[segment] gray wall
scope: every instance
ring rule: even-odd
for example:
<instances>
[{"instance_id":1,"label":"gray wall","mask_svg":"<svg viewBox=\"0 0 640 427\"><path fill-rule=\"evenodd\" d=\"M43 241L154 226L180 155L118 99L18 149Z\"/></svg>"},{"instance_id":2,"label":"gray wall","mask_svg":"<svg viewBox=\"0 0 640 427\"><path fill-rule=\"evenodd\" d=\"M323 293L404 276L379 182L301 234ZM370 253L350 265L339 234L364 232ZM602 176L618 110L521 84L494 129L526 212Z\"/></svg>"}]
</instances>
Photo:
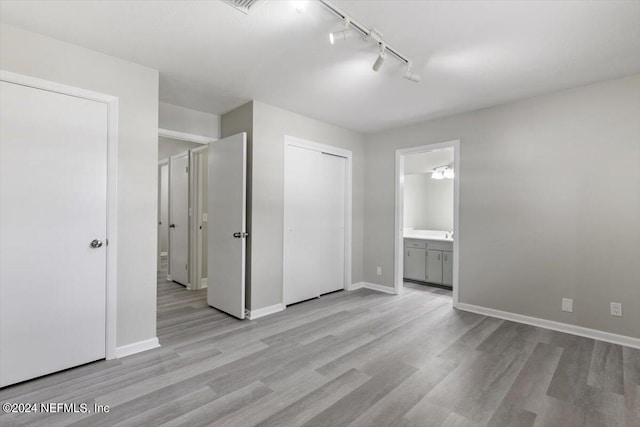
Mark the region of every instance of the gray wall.
<instances>
[{"instance_id":1,"label":"gray wall","mask_svg":"<svg viewBox=\"0 0 640 427\"><path fill-rule=\"evenodd\" d=\"M10 71L119 97L118 149L118 226L117 345L121 346L156 337L157 189L158 72L154 70L47 37L2 24L0 28L0 63L3 70Z\"/></svg>"},{"instance_id":2,"label":"gray wall","mask_svg":"<svg viewBox=\"0 0 640 427\"><path fill-rule=\"evenodd\" d=\"M640 143L640 74L595 84L470 113L435 120L371 135L366 145L364 263L365 281L393 286L394 237L394 174L396 149L460 139L460 230L460 302L572 324L640 338ZM624 318L609 316L609 301L623 302ZM574 298L574 313L565 313L560 310L562 297ZM384 274L376 277L375 266L382 266Z\"/></svg>"},{"instance_id":3,"label":"gray wall","mask_svg":"<svg viewBox=\"0 0 640 427\"><path fill-rule=\"evenodd\" d=\"M361 282L362 276L363 208L364 138L361 134L306 117L259 102L254 101L253 123L252 236L252 259L251 306L252 310L282 303L283 263L284 168L284 136L288 135L353 151L353 197L352 282Z\"/></svg>"},{"instance_id":4,"label":"gray wall","mask_svg":"<svg viewBox=\"0 0 640 427\"><path fill-rule=\"evenodd\" d=\"M218 115L207 113L178 106L171 104L159 102L159 127L163 129L188 133L201 136L206 136L219 139L220 119Z\"/></svg>"},{"instance_id":5,"label":"gray wall","mask_svg":"<svg viewBox=\"0 0 640 427\"><path fill-rule=\"evenodd\" d=\"M202 147L202 144L195 143L187 141L179 140L163 137L158 137L158 160L165 159L169 157L195 148Z\"/></svg>"},{"instance_id":6,"label":"gray wall","mask_svg":"<svg viewBox=\"0 0 640 427\"><path fill-rule=\"evenodd\" d=\"M247 159L248 163L247 172L247 201L246 224L249 235L246 244L246 255L247 259L246 280L247 286L245 294L245 308L251 308L251 285L252 243L253 239L252 226L252 165L253 119L253 102L249 102L221 116L221 138L223 138L243 132L247 132Z\"/></svg>"},{"instance_id":7,"label":"gray wall","mask_svg":"<svg viewBox=\"0 0 640 427\"><path fill-rule=\"evenodd\" d=\"M282 292L284 188L284 139L287 135L351 150L353 154L353 207L352 282L362 282L363 203L364 149L364 135L309 118L259 102L253 101L222 116L221 122L222 138L242 131L249 132L251 173L250 181L250 205L248 219L250 236L247 242L250 246L249 273L247 296L247 307L252 310L282 303Z\"/></svg>"},{"instance_id":8,"label":"gray wall","mask_svg":"<svg viewBox=\"0 0 640 427\"><path fill-rule=\"evenodd\" d=\"M453 179L447 179L437 180L431 179L431 174L405 174L404 185L404 227L420 230L453 230L453 196L454 192Z\"/></svg>"}]
</instances>

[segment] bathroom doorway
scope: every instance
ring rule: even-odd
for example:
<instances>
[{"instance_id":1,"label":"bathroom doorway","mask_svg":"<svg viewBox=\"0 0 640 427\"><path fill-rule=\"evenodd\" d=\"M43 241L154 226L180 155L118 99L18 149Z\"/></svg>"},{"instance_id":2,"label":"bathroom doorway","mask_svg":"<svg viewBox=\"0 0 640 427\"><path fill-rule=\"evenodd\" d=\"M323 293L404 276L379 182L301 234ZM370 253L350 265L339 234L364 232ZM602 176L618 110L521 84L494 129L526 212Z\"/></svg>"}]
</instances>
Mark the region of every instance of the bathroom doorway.
<instances>
[{"instance_id":1,"label":"bathroom doorway","mask_svg":"<svg viewBox=\"0 0 640 427\"><path fill-rule=\"evenodd\" d=\"M395 270L394 288L396 293L402 293L405 280L420 284L452 289L454 307L457 306L459 290L458 270L460 236L458 232L459 226L459 140L441 143L396 150Z\"/></svg>"}]
</instances>

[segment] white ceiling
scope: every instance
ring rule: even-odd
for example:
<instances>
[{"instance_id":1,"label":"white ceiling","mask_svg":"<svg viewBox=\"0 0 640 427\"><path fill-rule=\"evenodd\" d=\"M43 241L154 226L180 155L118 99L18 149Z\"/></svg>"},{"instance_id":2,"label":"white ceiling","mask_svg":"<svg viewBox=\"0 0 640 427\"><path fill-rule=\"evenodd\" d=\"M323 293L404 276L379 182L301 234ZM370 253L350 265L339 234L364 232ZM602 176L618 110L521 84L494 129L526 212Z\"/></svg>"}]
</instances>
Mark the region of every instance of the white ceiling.
<instances>
[{"instance_id":1,"label":"white ceiling","mask_svg":"<svg viewBox=\"0 0 640 427\"><path fill-rule=\"evenodd\" d=\"M328 41L328 32L341 29L341 22L317 2L305 2L305 12L298 13L290 0L261 0L249 16L217 1L1 1L0 19L4 22L119 57L160 70L160 99L170 103L219 115L253 99L359 131L369 132L435 117L462 112L587 83L640 72L640 1L389 1L337 0L333 2L366 26L378 28L392 46L415 61L415 71L423 76L419 85L402 79L402 67L390 57L379 74L371 71L377 48L362 39L351 39L332 46Z\"/></svg>"}]
</instances>

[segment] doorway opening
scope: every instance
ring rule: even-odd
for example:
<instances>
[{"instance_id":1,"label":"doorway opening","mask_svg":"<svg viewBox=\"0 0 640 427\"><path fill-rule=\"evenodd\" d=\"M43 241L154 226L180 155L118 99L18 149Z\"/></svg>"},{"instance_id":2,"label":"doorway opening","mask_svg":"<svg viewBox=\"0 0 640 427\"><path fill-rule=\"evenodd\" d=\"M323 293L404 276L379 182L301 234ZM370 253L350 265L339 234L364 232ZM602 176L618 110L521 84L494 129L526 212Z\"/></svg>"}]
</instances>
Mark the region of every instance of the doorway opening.
<instances>
[{"instance_id":1,"label":"doorway opening","mask_svg":"<svg viewBox=\"0 0 640 427\"><path fill-rule=\"evenodd\" d=\"M427 285L428 284L452 289L453 297L453 306L457 308L459 291L459 246L460 242L459 227L459 140L396 150L395 268L394 289L397 294L402 293L405 279Z\"/></svg>"}]
</instances>

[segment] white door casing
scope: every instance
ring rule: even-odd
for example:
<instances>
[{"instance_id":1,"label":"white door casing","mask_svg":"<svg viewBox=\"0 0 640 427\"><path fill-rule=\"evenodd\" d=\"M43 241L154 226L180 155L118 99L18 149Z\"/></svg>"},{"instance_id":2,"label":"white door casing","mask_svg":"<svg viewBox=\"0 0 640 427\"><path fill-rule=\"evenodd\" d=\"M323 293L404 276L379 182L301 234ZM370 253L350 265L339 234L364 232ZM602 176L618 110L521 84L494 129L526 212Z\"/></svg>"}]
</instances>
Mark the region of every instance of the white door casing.
<instances>
[{"instance_id":1,"label":"white door casing","mask_svg":"<svg viewBox=\"0 0 640 427\"><path fill-rule=\"evenodd\" d=\"M246 132L209 143L208 156L208 275L207 301L209 305L240 319L245 319L246 240L246 210L247 150Z\"/></svg>"},{"instance_id":2,"label":"white door casing","mask_svg":"<svg viewBox=\"0 0 640 427\"><path fill-rule=\"evenodd\" d=\"M189 165L189 151L170 157L169 163L170 167L169 174L169 275L171 280L189 287Z\"/></svg>"},{"instance_id":3,"label":"white door casing","mask_svg":"<svg viewBox=\"0 0 640 427\"><path fill-rule=\"evenodd\" d=\"M106 357L108 338L110 354L115 350L115 329L106 334L107 298L107 235L108 193L109 121L109 107L107 103L9 82L20 78L4 73L0 85L0 232L0 387ZM25 79L36 86L49 84L33 79ZM93 248L89 243L100 240L101 246Z\"/></svg>"}]
</instances>

